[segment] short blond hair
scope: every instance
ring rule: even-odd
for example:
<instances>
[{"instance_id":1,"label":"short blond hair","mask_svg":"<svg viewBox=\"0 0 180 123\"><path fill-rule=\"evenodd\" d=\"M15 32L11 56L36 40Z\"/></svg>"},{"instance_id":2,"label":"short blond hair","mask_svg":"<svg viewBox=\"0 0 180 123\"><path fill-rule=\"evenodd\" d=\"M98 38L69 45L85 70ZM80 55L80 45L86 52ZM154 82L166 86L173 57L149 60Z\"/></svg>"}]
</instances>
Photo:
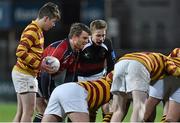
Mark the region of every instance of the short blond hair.
<instances>
[{"instance_id":1,"label":"short blond hair","mask_svg":"<svg viewBox=\"0 0 180 123\"><path fill-rule=\"evenodd\" d=\"M90 25L90 30L93 31L99 29L107 29L107 25L106 21L102 20L95 20L91 22Z\"/></svg>"}]
</instances>

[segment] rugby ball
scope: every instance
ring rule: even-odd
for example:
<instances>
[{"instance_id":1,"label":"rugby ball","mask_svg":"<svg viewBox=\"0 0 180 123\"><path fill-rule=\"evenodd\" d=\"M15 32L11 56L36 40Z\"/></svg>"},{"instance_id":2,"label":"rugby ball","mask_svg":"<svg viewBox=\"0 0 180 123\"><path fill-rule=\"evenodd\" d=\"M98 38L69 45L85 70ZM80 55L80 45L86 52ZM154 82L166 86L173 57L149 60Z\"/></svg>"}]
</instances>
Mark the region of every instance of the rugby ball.
<instances>
[{"instance_id":1,"label":"rugby ball","mask_svg":"<svg viewBox=\"0 0 180 123\"><path fill-rule=\"evenodd\" d=\"M55 73L59 70L60 66L60 62L59 61L56 57L50 56L46 56L43 60L43 61L46 65L50 66L51 70L51 72Z\"/></svg>"}]
</instances>

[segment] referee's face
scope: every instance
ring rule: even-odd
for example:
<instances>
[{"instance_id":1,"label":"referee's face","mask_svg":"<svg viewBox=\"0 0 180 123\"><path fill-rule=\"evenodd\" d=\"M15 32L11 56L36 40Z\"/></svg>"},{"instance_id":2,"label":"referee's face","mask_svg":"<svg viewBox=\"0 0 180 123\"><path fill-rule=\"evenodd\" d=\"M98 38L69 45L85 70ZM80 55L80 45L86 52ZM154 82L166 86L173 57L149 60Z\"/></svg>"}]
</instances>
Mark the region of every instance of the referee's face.
<instances>
[{"instance_id":1,"label":"referee's face","mask_svg":"<svg viewBox=\"0 0 180 123\"><path fill-rule=\"evenodd\" d=\"M100 45L104 42L106 35L106 29L98 29L93 31L92 32L92 41L96 43L94 44Z\"/></svg>"}]
</instances>

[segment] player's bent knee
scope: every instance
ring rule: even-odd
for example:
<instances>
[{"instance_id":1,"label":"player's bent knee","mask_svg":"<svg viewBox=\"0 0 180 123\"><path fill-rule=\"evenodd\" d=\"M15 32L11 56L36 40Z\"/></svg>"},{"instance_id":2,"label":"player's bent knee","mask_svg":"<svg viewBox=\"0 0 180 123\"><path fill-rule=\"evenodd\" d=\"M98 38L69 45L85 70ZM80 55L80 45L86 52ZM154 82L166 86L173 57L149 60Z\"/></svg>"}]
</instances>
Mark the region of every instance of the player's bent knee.
<instances>
[{"instance_id":1,"label":"player's bent knee","mask_svg":"<svg viewBox=\"0 0 180 123\"><path fill-rule=\"evenodd\" d=\"M84 112L70 112L72 113L68 113L67 115L71 120L73 122L89 122L89 114Z\"/></svg>"},{"instance_id":2,"label":"player's bent knee","mask_svg":"<svg viewBox=\"0 0 180 123\"><path fill-rule=\"evenodd\" d=\"M44 115L42 119L42 122L61 122L62 120L62 118L56 115Z\"/></svg>"}]
</instances>

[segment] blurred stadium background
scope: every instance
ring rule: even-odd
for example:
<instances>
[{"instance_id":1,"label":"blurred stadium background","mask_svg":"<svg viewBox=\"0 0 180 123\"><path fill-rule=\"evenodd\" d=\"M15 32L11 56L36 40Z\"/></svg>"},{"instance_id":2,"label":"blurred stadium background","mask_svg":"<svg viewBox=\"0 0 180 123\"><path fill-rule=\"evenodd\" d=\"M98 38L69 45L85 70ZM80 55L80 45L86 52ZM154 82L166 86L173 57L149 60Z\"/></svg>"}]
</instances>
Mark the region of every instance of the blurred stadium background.
<instances>
[{"instance_id":1,"label":"blurred stadium background","mask_svg":"<svg viewBox=\"0 0 180 123\"><path fill-rule=\"evenodd\" d=\"M66 38L69 30L70 25L75 22L82 22L88 25L92 20L97 19L105 19L108 23L108 36L112 39L114 48L118 57L125 53L133 51L158 51L167 54L175 47L179 47L180 35L180 0L30 0L32 1L24 0L0 0L0 60L0 102L15 102L16 98L14 89L12 85L11 76L11 71L12 67L15 63L16 58L15 55L16 47L20 37L22 31L28 23L30 23L33 18L35 18L38 10L43 4L49 1L55 2L61 8L62 14L62 18L55 28L49 32L45 33L45 46L46 46L54 41Z\"/></svg>"}]
</instances>

